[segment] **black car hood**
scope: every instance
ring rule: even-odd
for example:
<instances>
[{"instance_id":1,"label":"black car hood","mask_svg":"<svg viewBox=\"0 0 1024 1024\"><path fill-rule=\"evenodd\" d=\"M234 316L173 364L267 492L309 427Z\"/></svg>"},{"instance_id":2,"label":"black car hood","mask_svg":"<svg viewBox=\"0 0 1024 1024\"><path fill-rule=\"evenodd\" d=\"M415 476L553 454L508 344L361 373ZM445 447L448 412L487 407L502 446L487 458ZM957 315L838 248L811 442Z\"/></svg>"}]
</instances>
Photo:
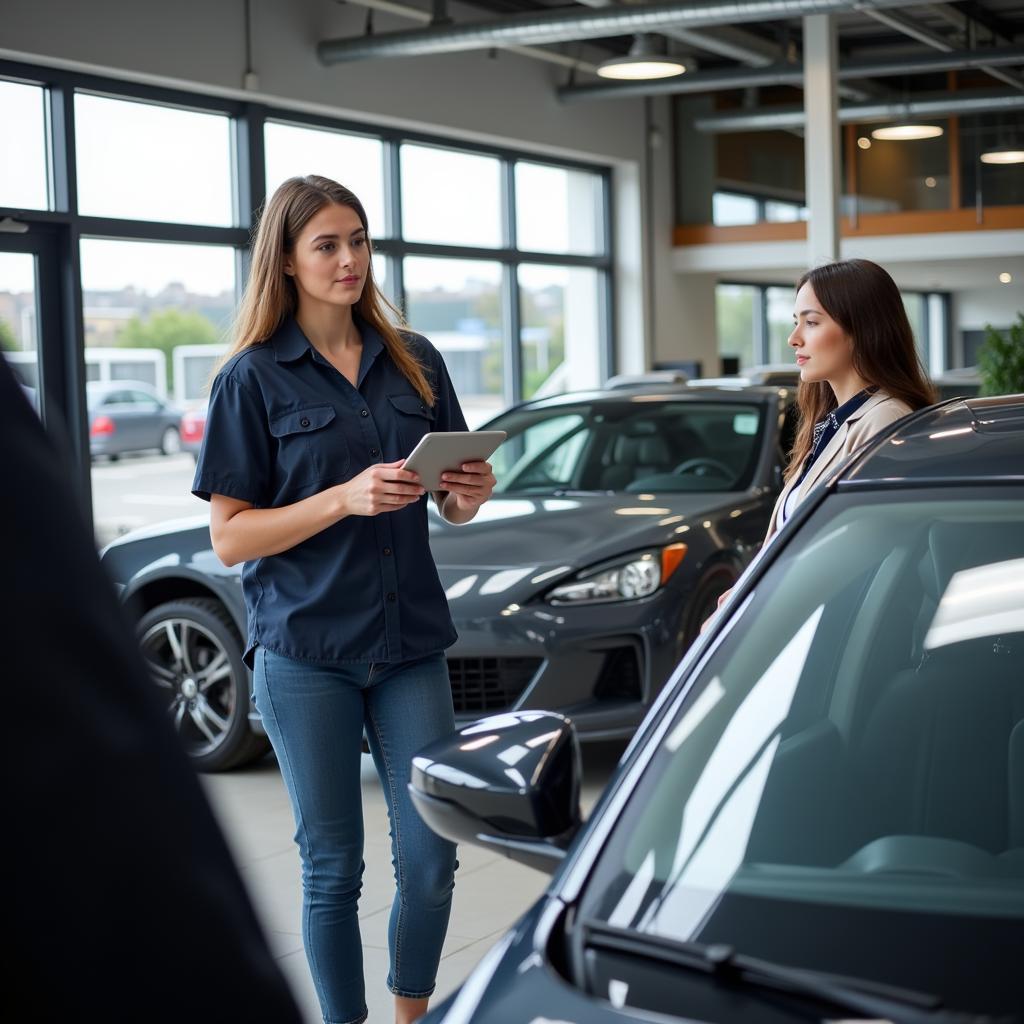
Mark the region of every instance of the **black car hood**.
<instances>
[{"instance_id":1,"label":"black car hood","mask_svg":"<svg viewBox=\"0 0 1024 1024\"><path fill-rule=\"evenodd\" d=\"M459 589L465 587L480 597L492 595L496 604L521 601L554 584L558 579L624 554L687 539L676 532L679 527L701 521L747 496L709 492L667 495L580 494L546 497L496 497L483 506L473 522L459 527L446 523L432 508L430 515L430 544L441 579L451 599L459 596Z\"/></svg>"}]
</instances>

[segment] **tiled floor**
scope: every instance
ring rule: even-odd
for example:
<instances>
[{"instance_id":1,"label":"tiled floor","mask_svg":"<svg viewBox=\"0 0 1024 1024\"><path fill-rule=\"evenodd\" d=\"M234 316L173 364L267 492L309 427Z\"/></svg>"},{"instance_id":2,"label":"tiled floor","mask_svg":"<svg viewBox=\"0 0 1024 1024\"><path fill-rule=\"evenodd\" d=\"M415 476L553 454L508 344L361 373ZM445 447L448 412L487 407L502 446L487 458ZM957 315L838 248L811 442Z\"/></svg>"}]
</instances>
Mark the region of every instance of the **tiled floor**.
<instances>
[{"instance_id":1,"label":"tiled floor","mask_svg":"<svg viewBox=\"0 0 1024 1024\"><path fill-rule=\"evenodd\" d=\"M276 956L310 1024L321 1020L300 937L301 886L298 854L292 838L294 828L287 796L274 758L269 757L257 765L242 771L203 777L206 791L224 830ZM460 848L452 915L440 966L435 1001L459 985L498 936L541 894L548 876L465 844ZM362 768L367 862L360 907L364 962L370 1020L384 1024L392 1020L392 999L384 984L388 969L387 926L394 889L385 803L371 760L364 755ZM584 810L590 808L614 768L623 745L599 745L585 748Z\"/></svg>"}]
</instances>

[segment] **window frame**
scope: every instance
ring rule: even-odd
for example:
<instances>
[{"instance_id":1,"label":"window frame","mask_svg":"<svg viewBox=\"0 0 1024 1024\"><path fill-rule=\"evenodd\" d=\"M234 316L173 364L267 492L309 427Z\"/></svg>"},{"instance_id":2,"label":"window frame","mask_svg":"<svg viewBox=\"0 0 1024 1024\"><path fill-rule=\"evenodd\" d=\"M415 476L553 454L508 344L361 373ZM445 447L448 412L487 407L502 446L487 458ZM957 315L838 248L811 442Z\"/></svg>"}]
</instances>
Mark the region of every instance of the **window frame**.
<instances>
[{"instance_id":1,"label":"window frame","mask_svg":"<svg viewBox=\"0 0 1024 1024\"><path fill-rule=\"evenodd\" d=\"M55 357L63 363L62 387L48 396L67 421L79 470L78 481L87 510L91 511L88 429L85 407L85 340L79 250L81 238L229 246L234 251L236 288L241 289L249 270L251 233L258 211L266 201L265 126L271 121L295 126L338 131L380 140L384 147L385 238L374 239L374 250L387 261L389 295L400 309L406 300L402 268L406 255L496 261L502 266L502 330L505 373L502 398L507 407L522 400L523 386L519 265L530 264L596 268L599 276L599 359L603 379L615 371L612 326L615 322L613 244L612 167L525 150L363 122L289 107L287 103L263 102L161 86L9 60L0 60L0 78L41 86L46 99L50 210L26 210L0 206L0 218L9 216L36 231L57 236L61 254L59 273L47 275L49 291L60 295L65 310L60 344L49 343ZM228 227L82 215L78 208L76 169L75 92L222 115L231 118L233 225ZM402 231L400 146L407 142L497 158L501 166L501 210L504 244L495 248L405 241ZM594 256L521 250L516 240L515 167L519 161L587 172L599 176L603 191L600 253Z\"/></svg>"}]
</instances>

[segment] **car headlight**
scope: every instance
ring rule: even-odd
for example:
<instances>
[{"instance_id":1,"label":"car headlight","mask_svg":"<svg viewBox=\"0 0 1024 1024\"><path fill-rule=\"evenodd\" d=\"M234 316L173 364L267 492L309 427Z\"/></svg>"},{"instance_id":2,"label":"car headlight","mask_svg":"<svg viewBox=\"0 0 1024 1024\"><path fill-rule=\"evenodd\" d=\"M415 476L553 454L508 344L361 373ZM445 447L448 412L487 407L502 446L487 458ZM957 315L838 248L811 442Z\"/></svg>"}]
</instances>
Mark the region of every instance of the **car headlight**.
<instances>
[{"instance_id":1,"label":"car headlight","mask_svg":"<svg viewBox=\"0 0 1024 1024\"><path fill-rule=\"evenodd\" d=\"M587 604L634 600L652 595L667 582L684 557L688 546L680 543L631 555L625 560L612 564L607 564L579 575L574 581L560 585L548 593L546 600L552 604Z\"/></svg>"}]
</instances>

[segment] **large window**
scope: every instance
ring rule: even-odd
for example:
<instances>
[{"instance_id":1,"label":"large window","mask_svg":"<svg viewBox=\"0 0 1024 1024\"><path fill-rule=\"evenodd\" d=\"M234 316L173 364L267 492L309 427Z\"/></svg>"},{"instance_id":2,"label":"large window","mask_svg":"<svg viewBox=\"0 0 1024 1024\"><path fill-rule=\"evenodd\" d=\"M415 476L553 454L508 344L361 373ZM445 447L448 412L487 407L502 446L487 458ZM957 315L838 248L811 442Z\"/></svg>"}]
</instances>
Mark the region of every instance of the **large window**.
<instances>
[{"instance_id":1,"label":"large window","mask_svg":"<svg viewBox=\"0 0 1024 1024\"><path fill-rule=\"evenodd\" d=\"M38 86L0 80L0 145L6 156L0 163L0 206L34 209L47 209L49 205L49 180L46 135L46 93Z\"/></svg>"},{"instance_id":2,"label":"large window","mask_svg":"<svg viewBox=\"0 0 1024 1024\"><path fill-rule=\"evenodd\" d=\"M503 246L501 187L501 164L497 158L414 144L401 145L402 217L403 236L409 241L466 245L494 248Z\"/></svg>"},{"instance_id":3,"label":"large window","mask_svg":"<svg viewBox=\"0 0 1024 1024\"><path fill-rule=\"evenodd\" d=\"M264 130L266 161L266 187L269 195L287 178L315 174L331 178L348 188L358 196L366 211L372 237L380 238L386 235L384 185L384 146L382 140L340 131L268 121Z\"/></svg>"},{"instance_id":4,"label":"large window","mask_svg":"<svg viewBox=\"0 0 1024 1024\"><path fill-rule=\"evenodd\" d=\"M93 516L101 543L126 529L192 512L190 447L197 448L210 376L230 343L231 325L247 270L253 226L268 196L288 177L317 174L337 180L358 195L366 210L375 248L373 266L376 283L412 326L432 340L445 359L472 427L527 396L593 385L611 371L608 170L590 164L541 160L528 154L274 107L0 61L0 137L18 158L0 163L0 215L15 219L7 244L0 234L0 345L29 390L43 377L47 397L68 424L87 423L88 434L74 439L85 484L91 454ZM81 295L81 310L67 309L68 297Z\"/></svg>"},{"instance_id":5,"label":"large window","mask_svg":"<svg viewBox=\"0 0 1024 1024\"><path fill-rule=\"evenodd\" d=\"M38 363L38 326L35 259L30 253L0 252L0 351L7 360L34 405L38 408L37 390L39 382Z\"/></svg>"},{"instance_id":6,"label":"large window","mask_svg":"<svg viewBox=\"0 0 1024 1024\"><path fill-rule=\"evenodd\" d=\"M235 223L232 196L231 144L230 121L226 116L82 93L75 96L76 148L79 211L85 215L226 226Z\"/></svg>"},{"instance_id":7,"label":"large window","mask_svg":"<svg viewBox=\"0 0 1024 1024\"><path fill-rule=\"evenodd\" d=\"M501 410L503 403L503 387L506 371L502 341L501 306L502 267L496 262L409 257L404 262L406 312L410 323L433 342L444 359L469 425L472 429Z\"/></svg>"}]
</instances>

